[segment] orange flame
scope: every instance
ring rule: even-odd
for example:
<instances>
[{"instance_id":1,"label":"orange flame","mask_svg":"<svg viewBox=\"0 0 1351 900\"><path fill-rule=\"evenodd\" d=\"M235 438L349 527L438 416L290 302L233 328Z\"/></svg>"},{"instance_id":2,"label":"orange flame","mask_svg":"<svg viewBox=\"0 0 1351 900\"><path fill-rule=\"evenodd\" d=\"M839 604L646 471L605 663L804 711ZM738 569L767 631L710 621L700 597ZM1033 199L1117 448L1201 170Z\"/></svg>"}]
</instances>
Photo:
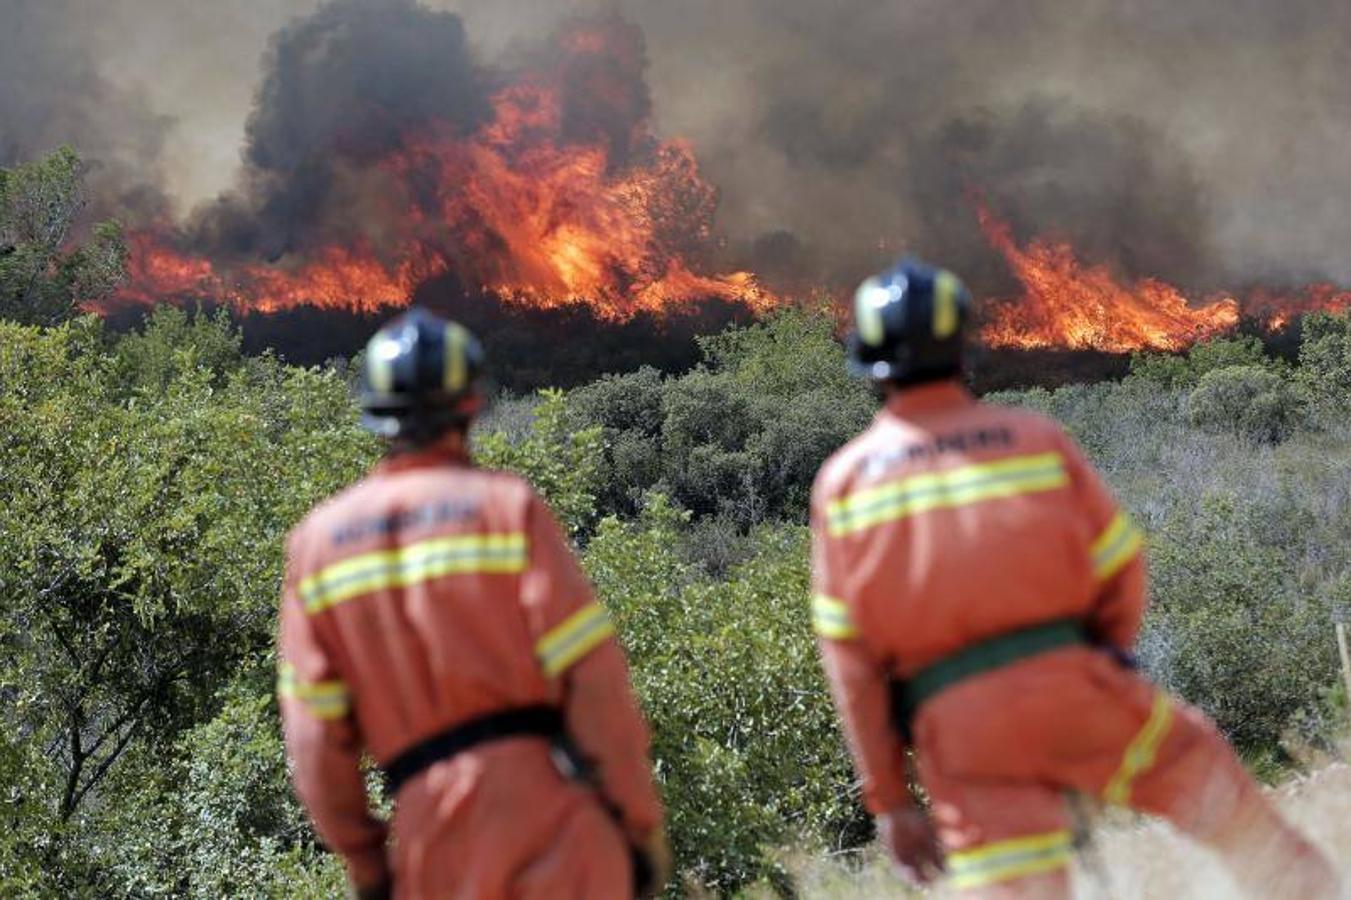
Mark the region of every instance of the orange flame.
<instances>
[{"instance_id":1,"label":"orange flame","mask_svg":"<svg viewBox=\"0 0 1351 900\"><path fill-rule=\"evenodd\" d=\"M1018 300L998 301L980 334L988 346L1027 349L1050 348L1123 352L1147 349L1176 351L1234 328L1239 322L1239 304L1231 297L1216 298L1196 308L1174 287L1151 277L1125 285L1105 266L1081 264L1069 244L1040 239L1021 249L1014 240L1010 226L981 207L977 210L981 229L994 248L1002 254L1025 291Z\"/></svg>"},{"instance_id":2,"label":"orange flame","mask_svg":"<svg viewBox=\"0 0 1351 900\"><path fill-rule=\"evenodd\" d=\"M699 260L710 245L716 192L701 176L691 149L681 142L656 140L641 120L631 142L633 160L619 161L603 138L580 143L566 135L558 72L527 72L492 95L493 118L467 138L433 125L375 166L375 174L387 182L382 202L393 211L370 229L379 241L358 239L289 255L274 263L214 260L176 250L172 238L161 229L132 234L128 285L116 299L137 304L196 296L268 313L302 305L365 311L408 303L417 286L430 277L451 272L464 286L537 308L587 303L603 318L619 320L700 300L721 299L761 310L777 301L750 273L701 274ZM633 53L622 37L601 26L573 28L559 40L567 57Z\"/></svg>"},{"instance_id":3,"label":"orange flame","mask_svg":"<svg viewBox=\"0 0 1351 900\"><path fill-rule=\"evenodd\" d=\"M1351 309L1351 290L1328 283L1316 283L1305 287L1293 293L1281 293L1259 288L1250 295L1245 303L1245 312L1255 318L1269 331L1283 331L1296 317L1315 312L1341 313Z\"/></svg>"}]
</instances>

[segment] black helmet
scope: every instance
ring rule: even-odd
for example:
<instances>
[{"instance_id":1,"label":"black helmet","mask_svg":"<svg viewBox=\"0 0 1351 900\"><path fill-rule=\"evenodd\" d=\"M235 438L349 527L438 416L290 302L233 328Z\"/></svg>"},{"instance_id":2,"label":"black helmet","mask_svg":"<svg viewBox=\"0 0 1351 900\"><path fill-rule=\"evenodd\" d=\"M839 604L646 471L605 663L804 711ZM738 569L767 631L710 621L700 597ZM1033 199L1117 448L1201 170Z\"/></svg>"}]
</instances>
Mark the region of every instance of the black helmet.
<instances>
[{"instance_id":1,"label":"black helmet","mask_svg":"<svg viewBox=\"0 0 1351 900\"><path fill-rule=\"evenodd\" d=\"M955 274L910 259L864 281L855 294L855 329L846 342L850 372L876 380L905 384L951 377L961 372L963 335L971 304L969 292Z\"/></svg>"},{"instance_id":2,"label":"black helmet","mask_svg":"<svg viewBox=\"0 0 1351 900\"><path fill-rule=\"evenodd\" d=\"M432 440L451 427L465 425L480 411L483 402L481 380L485 356L478 340L465 327L414 307L379 330L367 344L360 401L363 426L384 437L420 442Z\"/></svg>"}]
</instances>

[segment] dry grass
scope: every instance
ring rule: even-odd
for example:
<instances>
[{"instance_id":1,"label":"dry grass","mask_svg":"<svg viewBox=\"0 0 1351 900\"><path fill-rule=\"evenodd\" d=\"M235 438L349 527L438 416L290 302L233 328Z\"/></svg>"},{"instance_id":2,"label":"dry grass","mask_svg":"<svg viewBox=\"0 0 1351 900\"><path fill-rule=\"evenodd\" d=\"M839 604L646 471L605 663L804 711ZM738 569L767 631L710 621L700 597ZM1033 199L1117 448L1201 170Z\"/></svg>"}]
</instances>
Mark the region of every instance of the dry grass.
<instances>
[{"instance_id":1,"label":"dry grass","mask_svg":"<svg viewBox=\"0 0 1351 900\"><path fill-rule=\"evenodd\" d=\"M1214 856L1184 839L1162 822L1108 822L1100 830L1095 844L1106 875L1092 873L1079 861L1074 874L1076 900L1233 900L1255 898L1288 900L1275 891L1259 889L1241 892ZM1351 884L1351 764L1331 764L1314 775L1294 780L1275 790L1278 801L1289 817L1337 862L1346 880ZM804 897L832 900L860 900L876 898L941 898L953 896L940 888L929 892L905 890L876 851L871 851L860 860L789 859L788 866L797 875Z\"/></svg>"}]
</instances>

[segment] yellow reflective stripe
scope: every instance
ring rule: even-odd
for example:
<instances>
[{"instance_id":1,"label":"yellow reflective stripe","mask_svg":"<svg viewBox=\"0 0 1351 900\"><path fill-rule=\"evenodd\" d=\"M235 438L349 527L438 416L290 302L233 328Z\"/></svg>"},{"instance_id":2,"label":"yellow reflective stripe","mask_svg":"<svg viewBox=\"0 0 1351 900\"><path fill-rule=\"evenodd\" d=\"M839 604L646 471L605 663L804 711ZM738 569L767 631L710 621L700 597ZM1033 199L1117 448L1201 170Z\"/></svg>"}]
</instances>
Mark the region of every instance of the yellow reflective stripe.
<instances>
[{"instance_id":1,"label":"yellow reflective stripe","mask_svg":"<svg viewBox=\"0 0 1351 900\"><path fill-rule=\"evenodd\" d=\"M937 509L957 507L998 499L1061 488L1070 483L1061 454L1049 452L972 465L944 471L914 475L856 493L830 504L827 509L828 531L834 537L863 530L884 522L898 520Z\"/></svg>"},{"instance_id":2,"label":"yellow reflective stripe","mask_svg":"<svg viewBox=\"0 0 1351 900\"><path fill-rule=\"evenodd\" d=\"M326 719L336 719L346 717L350 710L350 695L345 683L340 680L332 680L306 683L299 681L293 665L283 664L279 670L277 692L280 697L298 700L317 718Z\"/></svg>"},{"instance_id":3,"label":"yellow reflective stripe","mask_svg":"<svg viewBox=\"0 0 1351 900\"><path fill-rule=\"evenodd\" d=\"M1134 524L1126 513L1119 511L1110 524L1093 544L1090 552L1095 576L1100 580L1106 580L1121 570L1140 550L1143 544L1143 533Z\"/></svg>"},{"instance_id":4,"label":"yellow reflective stripe","mask_svg":"<svg viewBox=\"0 0 1351 900\"><path fill-rule=\"evenodd\" d=\"M1128 746L1117 771L1108 783L1103 793L1104 800L1112 804L1124 806L1129 804L1133 780L1153 766L1158 749L1166 735L1172 722L1173 710L1171 702L1166 694L1161 691L1156 693L1150 716Z\"/></svg>"},{"instance_id":5,"label":"yellow reflective stripe","mask_svg":"<svg viewBox=\"0 0 1351 900\"><path fill-rule=\"evenodd\" d=\"M813 626L816 633L824 637L837 640L844 640L856 637L858 632L848 608L843 602L824 595L814 595L812 603L812 614Z\"/></svg>"},{"instance_id":6,"label":"yellow reflective stripe","mask_svg":"<svg viewBox=\"0 0 1351 900\"><path fill-rule=\"evenodd\" d=\"M604 608L594 602L568 618L551 630L537 642L535 652L546 674L552 677L564 671L614 633L614 628Z\"/></svg>"},{"instance_id":7,"label":"yellow reflective stripe","mask_svg":"<svg viewBox=\"0 0 1351 900\"><path fill-rule=\"evenodd\" d=\"M997 842L968 850L953 852L946 857L951 886L957 889L967 889L1057 870L1069 864L1072 854L1072 837L1068 830L1050 832Z\"/></svg>"},{"instance_id":8,"label":"yellow reflective stripe","mask_svg":"<svg viewBox=\"0 0 1351 900\"><path fill-rule=\"evenodd\" d=\"M523 533L468 535L432 539L391 550L377 551L353 557L331 565L300 582L298 592L307 613L314 614L356 597L379 590L403 587L451 574L507 574L523 572L527 564L527 540Z\"/></svg>"}]
</instances>

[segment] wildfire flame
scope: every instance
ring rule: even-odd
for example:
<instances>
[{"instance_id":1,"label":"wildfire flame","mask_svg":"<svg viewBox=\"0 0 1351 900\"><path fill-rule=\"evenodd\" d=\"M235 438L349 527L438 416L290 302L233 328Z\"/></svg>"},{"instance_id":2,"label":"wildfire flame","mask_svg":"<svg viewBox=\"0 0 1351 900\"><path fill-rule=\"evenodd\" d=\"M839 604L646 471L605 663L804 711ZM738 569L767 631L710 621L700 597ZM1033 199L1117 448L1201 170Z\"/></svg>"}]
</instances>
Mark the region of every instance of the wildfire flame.
<instances>
[{"instance_id":1,"label":"wildfire flame","mask_svg":"<svg viewBox=\"0 0 1351 900\"><path fill-rule=\"evenodd\" d=\"M1090 349L1111 352L1126 352L1143 349L1176 351L1236 327L1239 320L1239 305L1232 297L1221 297L1194 308L1177 289L1161 281L1147 278L1128 284L1121 283L1105 265L1084 265L1068 244L1039 238L1024 249L1015 243L1010 226L982 207L978 209L979 225L992 246L1002 254L1025 291L1017 301L997 303L981 333L984 341L992 347Z\"/></svg>"},{"instance_id":2,"label":"wildfire flame","mask_svg":"<svg viewBox=\"0 0 1351 900\"><path fill-rule=\"evenodd\" d=\"M1126 284L1105 265L1082 264L1070 244L1040 237L1024 247L1017 245L1009 225L978 203L977 214L982 232L993 248L1001 254L1024 290L1019 298L996 299L989 303L980 336L988 346L1005 348L1091 350L1119 353L1143 350L1182 351L1197 342L1231 332L1245 317L1270 334L1284 330L1296 317L1313 312L1341 312L1351 309L1351 291L1325 282L1283 293L1259 287L1240 300L1228 295L1210 296L1200 305L1193 305L1177 288L1158 279L1146 278Z\"/></svg>"},{"instance_id":3,"label":"wildfire flame","mask_svg":"<svg viewBox=\"0 0 1351 900\"><path fill-rule=\"evenodd\" d=\"M1245 312L1255 318L1269 331L1280 331L1286 328L1296 317L1314 312L1340 313L1351 309L1351 290L1328 283L1317 283L1305 287L1295 293L1281 293L1259 288L1251 293L1245 303Z\"/></svg>"},{"instance_id":4,"label":"wildfire flame","mask_svg":"<svg viewBox=\"0 0 1351 900\"><path fill-rule=\"evenodd\" d=\"M555 52L531 68L501 74L485 97L490 111L478 124L419 120L374 159L335 157L336 186L353 197L353 210L340 210L341 226L296 238L278 258L268 261L194 241L188 230L161 225L130 232L127 284L113 305L208 299L246 311L275 312L302 306L365 312L406 304L427 280L448 275L462 288L537 309L584 303L603 319L617 321L708 300L720 300L762 311L782 302L750 273L707 274L717 239L711 228L718 200L687 143L654 136L642 89L642 38L633 26L607 19L573 24L557 36ZM980 228L1022 286L1021 297L987 300L981 336L990 347L1105 351L1176 350L1234 329L1244 316L1275 332L1306 311L1351 309L1351 291L1327 283L1287 293L1255 290L1242 300L1223 294L1192 303L1179 289L1158 279L1123 280L1106 265L1081 262L1070 244L1042 237L1020 246L1008 225L976 201Z\"/></svg>"},{"instance_id":5,"label":"wildfire flame","mask_svg":"<svg viewBox=\"0 0 1351 900\"><path fill-rule=\"evenodd\" d=\"M187 240L167 227L131 233L128 283L115 300L122 303L151 303L169 299L204 298L250 310L272 312L302 305L362 311L407 304L418 285L442 273L453 273L465 287L538 308L587 303L603 318L618 320L694 301L720 299L762 310L778 301L751 273L701 274L699 260L711 244L716 192L701 176L692 150L682 142L656 140L644 119L630 142L633 159L616 160L614 149L601 138L581 143L566 133L558 71L525 71L491 95L491 119L467 137L433 122L374 165L385 193L372 235L286 255L272 263L211 258L183 247ZM612 25L575 26L559 38L564 59L630 52Z\"/></svg>"}]
</instances>

